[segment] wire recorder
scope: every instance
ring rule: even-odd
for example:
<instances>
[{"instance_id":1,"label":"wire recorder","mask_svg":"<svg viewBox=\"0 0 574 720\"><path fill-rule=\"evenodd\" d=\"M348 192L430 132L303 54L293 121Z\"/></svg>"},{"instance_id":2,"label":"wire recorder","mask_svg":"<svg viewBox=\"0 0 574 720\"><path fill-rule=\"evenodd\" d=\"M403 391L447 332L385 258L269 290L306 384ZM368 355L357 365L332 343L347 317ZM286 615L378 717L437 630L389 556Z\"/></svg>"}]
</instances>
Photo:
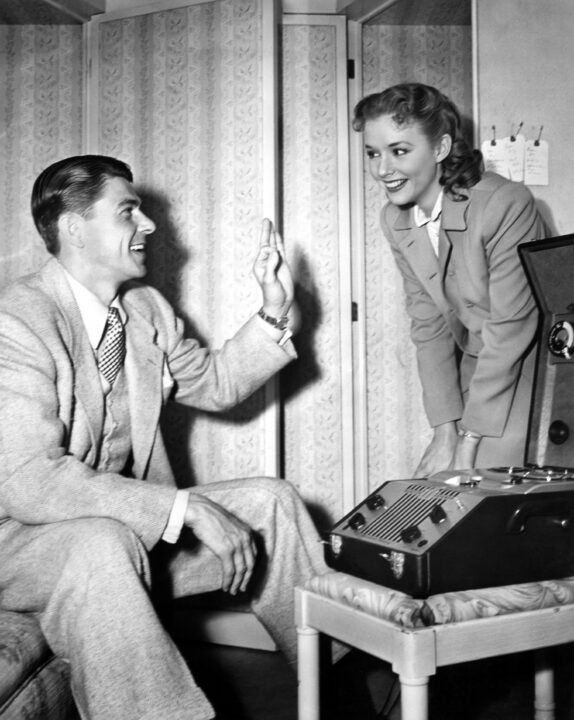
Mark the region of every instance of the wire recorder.
<instances>
[{"instance_id":1,"label":"wire recorder","mask_svg":"<svg viewBox=\"0 0 574 720\"><path fill-rule=\"evenodd\" d=\"M503 467L438 473L429 479L405 479L386 481L331 528L325 548L326 562L333 568L423 598L435 593L574 576L574 234L520 245L518 250L540 311L539 344L524 467Z\"/></svg>"}]
</instances>

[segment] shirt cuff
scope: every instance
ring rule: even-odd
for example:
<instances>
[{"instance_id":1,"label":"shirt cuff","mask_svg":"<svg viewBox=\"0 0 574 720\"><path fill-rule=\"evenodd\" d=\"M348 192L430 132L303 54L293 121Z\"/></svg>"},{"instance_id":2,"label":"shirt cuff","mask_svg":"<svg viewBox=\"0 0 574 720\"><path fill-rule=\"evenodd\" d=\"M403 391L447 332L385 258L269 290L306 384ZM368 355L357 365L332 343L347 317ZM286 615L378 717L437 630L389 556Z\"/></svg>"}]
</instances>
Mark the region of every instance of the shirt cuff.
<instances>
[{"instance_id":1,"label":"shirt cuff","mask_svg":"<svg viewBox=\"0 0 574 720\"><path fill-rule=\"evenodd\" d=\"M185 490L178 490L171 510L167 525L161 539L168 543L173 544L178 541L184 523L184 519L189 497L189 492Z\"/></svg>"}]
</instances>

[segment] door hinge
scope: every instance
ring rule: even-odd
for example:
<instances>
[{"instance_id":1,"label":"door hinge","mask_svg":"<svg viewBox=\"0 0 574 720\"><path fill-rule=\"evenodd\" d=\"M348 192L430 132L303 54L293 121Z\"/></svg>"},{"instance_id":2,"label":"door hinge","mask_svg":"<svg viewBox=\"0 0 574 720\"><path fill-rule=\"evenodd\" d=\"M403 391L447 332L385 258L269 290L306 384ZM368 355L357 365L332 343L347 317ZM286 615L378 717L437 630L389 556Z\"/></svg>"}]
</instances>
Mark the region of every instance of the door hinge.
<instances>
[{"instance_id":1,"label":"door hinge","mask_svg":"<svg viewBox=\"0 0 574 720\"><path fill-rule=\"evenodd\" d=\"M352 322L357 322L358 320L358 303L354 301L352 301L351 306L351 316Z\"/></svg>"},{"instance_id":2,"label":"door hinge","mask_svg":"<svg viewBox=\"0 0 574 720\"><path fill-rule=\"evenodd\" d=\"M355 63L354 59L348 59L347 62L347 71L348 79L355 79Z\"/></svg>"}]
</instances>

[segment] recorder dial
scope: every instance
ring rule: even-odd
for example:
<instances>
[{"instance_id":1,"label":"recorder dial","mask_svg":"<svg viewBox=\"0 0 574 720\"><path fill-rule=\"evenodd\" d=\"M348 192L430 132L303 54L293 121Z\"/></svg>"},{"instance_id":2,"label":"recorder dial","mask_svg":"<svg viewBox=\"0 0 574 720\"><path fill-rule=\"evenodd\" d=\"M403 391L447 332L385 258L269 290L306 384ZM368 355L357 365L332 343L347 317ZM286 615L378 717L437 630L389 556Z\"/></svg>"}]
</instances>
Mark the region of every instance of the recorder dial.
<instances>
[{"instance_id":1,"label":"recorder dial","mask_svg":"<svg viewBox=\"0 0 574 720\"><path fill-rule=\"evenodd\" d=\"M548 336L548 345L550 352L559 357L570 358L574 355L574 329L571 323L567 321L557 321L552 327Z\"/></svg>"}]
</instances>

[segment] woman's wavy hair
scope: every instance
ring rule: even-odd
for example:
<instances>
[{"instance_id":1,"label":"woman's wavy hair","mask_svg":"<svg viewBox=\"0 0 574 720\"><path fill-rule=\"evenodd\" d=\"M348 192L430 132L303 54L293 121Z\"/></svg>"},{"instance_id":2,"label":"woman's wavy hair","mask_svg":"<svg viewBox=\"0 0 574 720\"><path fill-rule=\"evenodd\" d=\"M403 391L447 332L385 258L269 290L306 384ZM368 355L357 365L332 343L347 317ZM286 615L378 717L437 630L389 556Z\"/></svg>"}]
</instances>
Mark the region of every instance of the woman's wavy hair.
<instances>
[{"instance_id":1,"label":"woman's wavy hair","mask_svg":"<svg viewBox=\"0 0 574 720\"><path fill-rule=\"evenodd\" d=\"M417 122L431 143L436 144L445 133L452 137L452 147L450 153L441 163L442 171L440 182L446 192L455 200L467 199L461 190L472 187L479 181L484 171L483 157L480 151L469 146L462 134L460 113L453 102L436 88L420 83L402 83L365 97L358 102L354 109L353 129L362 133L367 122L383 115L390 115L399 126L413 122Z\"/></svg>"},{"instance_id":2,"label":"woman's wavy hair","mask_svg":"<svg viewBox=\"0 0 574 720\"><path fill-rule=\"evenodd\" d=\"M133 179L131 169L122 161L112 157L96 155L84 155L65 158L49 166L37 177L32 190L31 203L32 215L37 229L45 243L47 250L54 255L59 255L60 245L58 234L58 220L64 212L75 212L85 216L103 193L107 181L114 177L121 177L132 183Z\"/></svg>"}]
</instances>

